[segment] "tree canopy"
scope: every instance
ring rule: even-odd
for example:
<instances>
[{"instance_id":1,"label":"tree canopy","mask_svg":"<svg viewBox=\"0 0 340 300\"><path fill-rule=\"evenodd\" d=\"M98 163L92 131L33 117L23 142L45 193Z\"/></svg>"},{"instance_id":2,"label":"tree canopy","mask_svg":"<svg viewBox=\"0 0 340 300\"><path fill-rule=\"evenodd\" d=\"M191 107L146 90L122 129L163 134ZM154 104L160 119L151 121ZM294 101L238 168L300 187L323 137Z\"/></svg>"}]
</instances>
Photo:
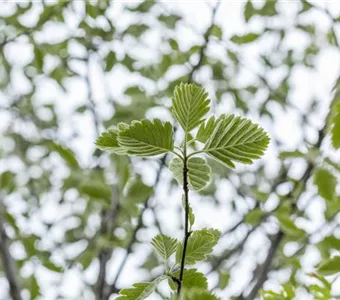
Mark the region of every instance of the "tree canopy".
<instances>
[{"instance_id":1,"label":"tree canopy","mask_svg":"<svg viewBox=\"0 0 340 300\"><path fill-rule=\"evenodd\" d=\"M178 142L184 139L199 155L188 159L188 186L191 198L189 220L194 232L189 240L183 283L187 299L267 299L332 299L340 296L338 275L340 271L339 256L340 91L339 4L301 0L293 1L186 2L142 1L14 1L1 3L0 13L0 299L139 299L168 299L167 283L176 290L176 282L162 276L169 260L180 261L183 228L181 191L178 183L183 185L183 161L172 153L179 151Z\"/></svg>"}]
</instances>

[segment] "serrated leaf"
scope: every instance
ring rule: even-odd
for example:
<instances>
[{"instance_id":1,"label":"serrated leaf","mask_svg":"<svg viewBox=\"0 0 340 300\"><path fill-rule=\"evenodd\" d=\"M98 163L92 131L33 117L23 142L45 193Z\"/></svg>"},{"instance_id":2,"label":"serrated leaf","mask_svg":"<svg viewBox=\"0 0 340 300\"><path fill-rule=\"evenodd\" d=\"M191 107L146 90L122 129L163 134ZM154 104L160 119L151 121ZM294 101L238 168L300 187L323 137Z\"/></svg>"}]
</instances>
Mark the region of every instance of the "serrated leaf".
<instances>
[{"instance_id":1,"label":"serrated leaf","mask_svg":"<svg viewBox=\"0 0 340 300\"><path fill-rule=\"evenodd\" d=\"M211 170L204 159L199 157L190 157L187 162L188 172L188 184L190 189L198 191L202 189L207 186L210 181ZM176 180L181 184L183 183L183 161L177 157L172 159L170 163L169 168L173 173Z\"/></svg>"},{"instance_id":2,"label":"serrated leaf","mask_svg":"<svg viewBox=\"0 0 340 300\"><path fill-rule=\"evenodd\" d=\"M327 276L336 274L340 272L340 256L336 256L334 257L329 259L321 263L318 268L318 273L324 276Z\"/></svg>"},{"instance_id":3,"label":"serrated leaf","mask_svg":"<svg viewBox=\"0 0 340 300\"><path fill-rule=\"evenodd\" d=\"M141 300L145 299L153 293L157 286L160 282L167 278L167 276L161 276L151 282L140 283L136 283L130 288L122 289L119 294L120 296L115 300Z\"/></svg>"},{"instance_id":4,"label":"serrated leaf","mask_svg":"<svg viewBox=\"0 0 340 300\"><path fill-rule=\"evenodd\" d=\"M117 131L113 130L114 129L110 129L107 131L102 133L98 138L95 143L96 147L100 149L101 150L122 155L126 154L126 149L123 148L119 146L117 138L118 138L118 136Z\"/></svg>"},{"instance_id":5,"label":"serrated leaf","mask_svg":"<svg viewBox=\"0 0 340 300\"><path fill-rule=\"evenodd\" d=\"M196 263L196 262L205 260L207 256L212 252L214 247L217 243L221 235L221 231L214 229L201 229L203 230L194 231L190 236L188 241L186 254L185 259L185 265L191 265ZM180 243L177 249L176 254L176 263L180 263L182 257L183 245L184 244Z\"/></svg>"},{"instance_id":6,"label":"serrated leaf","mask_svg":"<svg viewBox=\"0 0 340 300\"><path fill-rule=\"evenodd\" d=\"M214 115L205 122L201 124L198 131L195 139L203 143L207 143L206 142L209 138L213 132L218 122L218 118L217 120Z\"/></svg>"},{"instance_id":7,"label":"serrated leaf","mask_svg":"<svg viewBox=\"0 0 340 300\"><path fill-rule=\"evenodd\" d=\"M185 269L184 272L183 277L182 288L190 289L193 288L199 288L206 289L208 288L208 284L207 279L202 273L197 271L197 269ZM169 282L170 286L173 290L177 288L177 285L173 280L169 280ZM176 278L179 278L180 272L180 270L176 270L178 271L172 273L171 275Z\"/></svg>"},{"instance_id":8,"label":"serrated leaf","mask_svg":"<svg viewBox=\"0 0 340 300\"><path fill-rule=\"evenodd\" d=\"M151 242L151 243L157 252L164 260L168 260L176 250L176 249L178 245L178 240L162 234L159 234L153 238Z\"/></svg>"},{"instance_id":9,"label":"serrated leaf","mask_svg":"<svg viewBox=\"0 0 340 300\"><path fill-rule=\"evenodd\" d=\"M168 122L162 123L159 119L155 119L152 121L145 119L141 121L133 121L130 126L119 126L118 143L121 147L126 148L127 154L145 157L163 154L173 150L174 146L173 131L172 125Z\"/></svg>"},{"instance_id":10,"label":"serrated leaf","mask_svg":"<svg viewBox=\"0 0 340 300\"><path fill-rule=\"evenodd\" d=\"M204 147L203 151L219 162L229 167L234 168L235 166L233 161L235 161L247 164L252 164L254 159L259 159L264 153L269 143L270 139L265 131L256 124L247 119L233 115L221 115L218 119L214 130Z\"/></svg>"},{"instance_id":11,"label":"serrated leaf","mask_svg":"<svg viewBox=\"0 0 340 300\"><path fill-rule=\"evenodd\" d=\"M326 200L331 201L334 199L337 181L336 178L331 172L324 168L319 168L316 172L314 176L314 184L317 186L318 190L318 194Z\"/></svg>"},{"instance_id":12,"label":"serrated leaf","mask_svg":"<svg viewBox=\"0 0 340 300\"><path fill-rule=\"evenodd\" d=\"M172 101L173 106L171 110L174 117L180 124L185 132L188 133L199 125L203 120L203 118L210 109L210 99L208 99L208 95L202 87L199 87L193 84L181 83L180 85L175 87L174 95Z\"/></svg>"}]
</instances>

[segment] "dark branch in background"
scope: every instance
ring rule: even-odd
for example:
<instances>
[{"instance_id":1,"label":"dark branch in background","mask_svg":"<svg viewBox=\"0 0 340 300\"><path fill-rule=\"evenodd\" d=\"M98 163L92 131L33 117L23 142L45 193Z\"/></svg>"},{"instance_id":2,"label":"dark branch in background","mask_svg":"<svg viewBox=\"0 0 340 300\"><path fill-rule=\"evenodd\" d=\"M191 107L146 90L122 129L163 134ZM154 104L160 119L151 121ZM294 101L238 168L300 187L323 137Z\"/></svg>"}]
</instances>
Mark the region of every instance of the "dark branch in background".
<instances>
[{"instance_id":1,"label":"dark branch in background","mask_svg":"<svg viewBox=\"0 0 340 300\"><path fill-rule=\"evenodd\" d=\"M106 236L111 237L115 228L115 223L117 220L120 209L119 196L118 186L114 183L112 186L112 194L111 201L109 209L103 208L101 212L101 223L100 227L99 232L101 236ZM104 248L99 251L98 257L99 263L99 272L97 281L94 289L96 300L101 300L108 299L110 293L110 289L106 282L106 278L107 274L106 270L107 266L107 263L111 257L112 253L112 249ZM87 68L87 73L84 79L86 83L88 90L87 99L89 103L89 109L92 115L95 130L97 136L99 136L100 130L100 119L97 113L96 108L95 102L93 97L92 86L90 78L91 72L90 67L90 63L91 57L89 53L86 60Z\"/></svg>"},{"instance_id":2,"label":"dark branch in background","mask_svg":"<svg viewBox=\"0 0 340 300\"><path fill-rule=\"evenodd\" d=\"M21 294L20 280L19 273L16 267L15 262L10 253L9 246L9 240L4 227L5 219L5 206L0 198L0 251L2 266L9 285L9 290L12 300L22 300Z\"/></svg>"},{"instance_id":3,"label":"dark branch in background","mask_svg":"<svg viewBox=\"0 0 340 300\"><path fill-rule=\"evenodd\" d=\"M144 213L149 207L149 203L153 195L151 195L146 200L142 209L139 215L138 221L131 238L126 249L126 252L121 262L117 272L110 289L113 294L119 290L117 287L117 283L126 264L129 256L132 252L132 248L134 244L136 241L137 234L139 230L143 227L143 219ZM167 155L164 155L160 162L160 165L157 174L154 186L154 194L157 186L159 185L161 174L165 166Z\"/></svg>"},{"instance_id":4,"label":"dark branch in background","mask_svg":"<svg viewBox=\"0 0 340 300\"><path fill-rule=\"evenodd\" d=\"M277 252L285 236L285 234L280 230L275 236L273 240L264 263L261 267L259 274L252 279L257 281L249 293L246 297L241 296L237 299L242 300L251 300L255 299L259 291L262 287L264 283L267 279ZM298 210L297 203L303 193L304 193L308 180L312 177L315 166L313 162L309 162L307 167L302 177L299 182L302 186L297 185L296 188L300 188L299 193L295 196L296 201L291 204L292 211L291 212L291 216L295 213L299 214L305 210ZM323 128L319 130L318 135L318 139L314 146L316 148L320 148L325 137L327 130L327 120L329 116L326 116L325 124Z\"/></svg>"},{"instance_id":5,"label":"dark branch in background","mask_svg":"<svg viewBox=\"0 0 340 300\"><path fill-rule=\"evenodd\" d=\"M218 9L221 3L221 1L218 1L212 11L212 18L210 26L208 28L204 34L204 42L201 48L200 49L198 62L193 66L191 71L188 77L188 82L192 82L193 81L193 77L195 73L201 66L203 62L205 56L205 52L208 46L211 34L211 32L215 24L215 20Z\"/></svg>"},{"instance_id":6,"label":"dark branch in background","mask_svg":"<svg viewBox=\"0 0 340 300\"><path fill-rule=\"evenodd\" d=\"M274 259L281 243L284 237L284 233L280 230L275 236L272 241L271 245L266 258L264 262L261 266L259 271L258 272L259 274L258 279L248 296L243 299L248 300L256 299L254 298L257 296L258 292L262 287L267 278L267 276L271 268Z\"/></svg>"},{"instance_id":7,"label":"dark branch in background","mask_svg":"<svg viewBox=\"0 0 340 300\"><path fill-rule=\"evenodd\" d=\"M51 11L51 13L46 15L44 19L40 20L39 20L38 24L34 27L32 27L27 30L20 32L13 37L8 39L6 37L5 40L1 43L0 44L0 49L2 52L3 47L7 45L9 43L13 42L20 37L25 35L29 36L28 35L32 34L42 28L43 25L50 20L55 16L62 12L62 11L67 5L71 3L71 1L69 0L65 0L62 2L60 2L60 6L56 9Z\"/></svg>"}]
</instances>

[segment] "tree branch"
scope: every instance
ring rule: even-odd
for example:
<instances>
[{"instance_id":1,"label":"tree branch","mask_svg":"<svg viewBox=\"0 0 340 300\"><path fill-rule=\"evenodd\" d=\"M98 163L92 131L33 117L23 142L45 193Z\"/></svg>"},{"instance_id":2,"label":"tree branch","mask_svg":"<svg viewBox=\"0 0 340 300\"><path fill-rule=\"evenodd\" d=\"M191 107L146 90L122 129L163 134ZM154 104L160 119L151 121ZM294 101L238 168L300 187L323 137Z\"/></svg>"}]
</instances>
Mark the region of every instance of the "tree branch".
<instances>
[{"instance_id":1,"label":"tree branch","mask_svg":"<svg viewBox=\"0 0 340 300\"><path fill-rule=\"evenodd\" d=\"M133 246L136 241L136 237L138 232L143 226L143 219L144 213L149 207L149 203L151 199L154 194L155 190L158 185L160 181L161 174L165 166L168 155L164 155L160 162L160 166L159 167L154 185L154 190L153 194L148 197L144 203L144 205L139 215L138 219L137 224L132 234L132 236L130 240L126 249L126 252L118 268L118 270L112 284L111 283L110 289L110 293L115 293L120 290L117 288L117 284L119 279L126 264L129 256L132 252L132 248Z\"/></svg>"},{"instance_id":2,"label":"tree branch","mask_svg":"<svg viewBox=\"0 0 340 300\"><path fill-rule=\"evenodd\" d=\"M188 82L192 82L193 81L193 77L195 73L201 66L203 62L205 56L205 52L208 46L209 41L211 36L211 32L215 24L215 20L217 12L219 7L222 2L218 0L215 6L212 11L211 25L210 23L210 25L204 34L204 42L201 48L200 49L198 62L193 66L191 71L189 74L188 78Z\"/></svg>"},{"instance_id":3,"label":"tree branch","mask_svg":"<svg viewBox=\"0 0 340 300\"><path fill-rule=\"evenodd\" d=\"M16 268L15 262L10 253L9 246L9 240L4 227L5 219L5 206L0 198L0 253L3 269L9 285L9 289L10 295L13 300L22 300L21 294L20 279L18 275L18 271Z\"/></svg>"}]
</instances>

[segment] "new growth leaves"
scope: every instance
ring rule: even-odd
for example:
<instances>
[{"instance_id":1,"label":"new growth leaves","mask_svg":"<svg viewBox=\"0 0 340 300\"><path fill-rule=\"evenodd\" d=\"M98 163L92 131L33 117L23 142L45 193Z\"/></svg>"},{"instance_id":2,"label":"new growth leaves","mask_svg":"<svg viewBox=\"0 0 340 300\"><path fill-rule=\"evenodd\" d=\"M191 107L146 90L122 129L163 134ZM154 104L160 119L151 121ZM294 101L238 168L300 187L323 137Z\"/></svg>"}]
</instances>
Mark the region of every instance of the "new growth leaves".
<instances>
[{"instance_id":1,"label":"new growth leaves","mask_svg":"<svg viewBox=\"0 0 340 300\"><path fill-rule=\"evenodd\" d=\"M205 299L218 299L208 291L207 281L204 275L195 269L183 268L197 263L206 259L216 245L221 234L217 229L202 229L191 232L195 217L189 203L188 188L197 191L201 190L207 186L210 180L211 169L204 158L196 155L208 155L225 166L235 168L234 162L249 164L263 155L269 143L269 138L265 131L256 124L245 118L233 115L212 116L207 121L205 118L210 109L210 100L207 93L203 88L193 84L182 83L175 88L171 111L174 118L179 124L184 133L184 141L181 148L175 146L173 125L169 122L163 122L159 119L134 121L130 124L119 123L117 128L110 129L99 137L96 142L97 147L103 150L121 155L148 157L170 153L177 156L171 160L169 167L178 183L182 185L186 193L184 209L186 210L186 224L190 223L190 228L186 228L185 239L182 243L174 238L161 234L154 237L151 243L157 253L164 261L166 273L152 282L134 284L132 288L121 290L119 300L142 300L150 295L164 278L168 278L170 286L175 289L178 284L177 299L197 299L204 294ZM190 153L190 144L196 141L204 145L199 150ZM176 253L175 260L170 259ZM195 139L194 134L193 130L197 130Z\"/></svg>"}]
</instances>

